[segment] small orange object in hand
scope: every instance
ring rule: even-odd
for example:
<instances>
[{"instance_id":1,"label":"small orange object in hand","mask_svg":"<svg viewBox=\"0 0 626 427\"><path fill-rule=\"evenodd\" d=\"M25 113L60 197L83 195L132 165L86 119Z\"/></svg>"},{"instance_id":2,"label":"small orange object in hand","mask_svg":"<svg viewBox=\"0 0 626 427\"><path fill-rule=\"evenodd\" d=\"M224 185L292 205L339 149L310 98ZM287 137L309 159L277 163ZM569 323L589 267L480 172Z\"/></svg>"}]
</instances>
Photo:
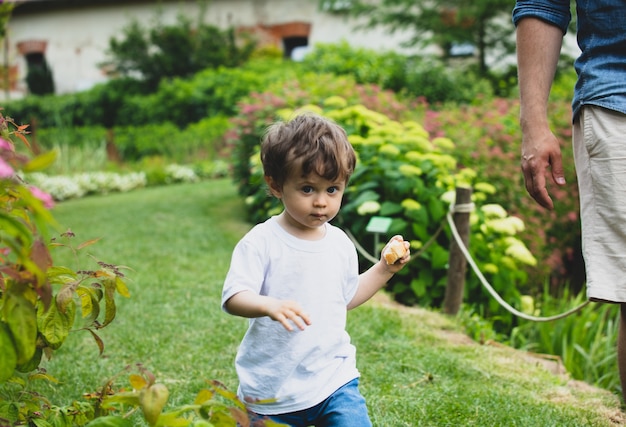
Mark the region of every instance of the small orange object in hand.
<instances>
[{"instance_id":1,"label":"small orange object in hand","mask_svg":"<svg viewBox=\"0 0 626 427\"><path fill-rule=\"evenodd\" d=\"M389 265L393 264L404 257L407 253L407 249L404 241L400 240L394 239L386 246L382 253L383 257L387 263Z\"/></svg>"}]
</instances>

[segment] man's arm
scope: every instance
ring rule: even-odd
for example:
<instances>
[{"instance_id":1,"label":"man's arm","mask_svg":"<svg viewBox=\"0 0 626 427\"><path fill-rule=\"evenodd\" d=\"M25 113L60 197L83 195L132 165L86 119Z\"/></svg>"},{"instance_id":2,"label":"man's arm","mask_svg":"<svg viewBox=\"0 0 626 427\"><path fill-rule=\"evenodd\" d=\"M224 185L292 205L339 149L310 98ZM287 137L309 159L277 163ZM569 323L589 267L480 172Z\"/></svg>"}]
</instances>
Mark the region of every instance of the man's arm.
<instances>
[{"instance_id":1,"label":"man's arm","mask_svg":"<svg viewBox=\"0 0 626 427\"><path fill-rule=\"evenodd\" d=\"M538 19L529 17L521 20L517 26L517 54L520 97L520 122L522 133L522 157L521 162L527 191L542 207L553 209L553 202L546 189L546 173L550 168L552 180L559 185L565 185L560 147L559 142L550 129L548 119L547 104L559 57L563 35L562 29Z\"/></svg>"}]
</instances>

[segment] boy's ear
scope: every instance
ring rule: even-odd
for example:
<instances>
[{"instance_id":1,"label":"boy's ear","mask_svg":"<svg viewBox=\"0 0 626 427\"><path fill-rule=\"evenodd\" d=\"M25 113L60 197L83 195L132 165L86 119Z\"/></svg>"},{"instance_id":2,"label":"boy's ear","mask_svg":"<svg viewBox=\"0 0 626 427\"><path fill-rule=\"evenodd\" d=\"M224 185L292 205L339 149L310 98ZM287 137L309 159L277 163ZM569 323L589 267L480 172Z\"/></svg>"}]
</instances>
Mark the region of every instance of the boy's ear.
<instances>
[{"instance_id":1,"label":"boy's ear","mask_svg":"<svg viewBox=\"0 0 626 427\"><path fill-rule=\"evenodd\" d=\"M282 190L273 179L272 177L268 176L264 176L265 181L268 187L271 194L275 197L279 199L281 199L282 195Z\"/></svg>"}]
</instances>

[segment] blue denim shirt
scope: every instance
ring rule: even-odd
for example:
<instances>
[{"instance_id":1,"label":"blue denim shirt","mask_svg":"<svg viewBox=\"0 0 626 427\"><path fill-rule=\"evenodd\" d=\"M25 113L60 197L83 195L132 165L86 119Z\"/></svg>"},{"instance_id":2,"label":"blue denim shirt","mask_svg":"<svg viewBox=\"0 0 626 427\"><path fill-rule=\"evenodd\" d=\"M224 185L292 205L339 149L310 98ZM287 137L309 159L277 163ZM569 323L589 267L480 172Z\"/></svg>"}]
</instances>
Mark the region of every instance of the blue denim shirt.
<instances>
[{"instance_id":1,"label":"blue denim shirt","mask_svg":"<svg viewBox=\"0 0 626 427\"><path fill-rule=\"evenodd\" d=\"M576 117L582 105L591 104L620 112L626 114L626 0L577 0L577 40L582 53L574 63L578 78L572 103L574 118ZM513 21L515 25L524 17L533 17L543 20L560 28L565 35L571 17L569 0L517 0L513 12Z\"/></svg>"}]
</instances>

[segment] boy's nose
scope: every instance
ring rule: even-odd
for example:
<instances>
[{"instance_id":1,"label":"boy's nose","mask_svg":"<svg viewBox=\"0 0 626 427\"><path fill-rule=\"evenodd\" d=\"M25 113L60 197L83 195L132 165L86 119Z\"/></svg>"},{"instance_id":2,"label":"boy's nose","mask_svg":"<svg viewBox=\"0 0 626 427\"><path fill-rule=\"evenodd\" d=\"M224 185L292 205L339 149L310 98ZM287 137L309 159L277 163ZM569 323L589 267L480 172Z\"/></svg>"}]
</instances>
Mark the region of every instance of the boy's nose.
<instances>
[{"instance_id":1,"label":"boy's nose","mask_svg":"<svg viewBox=\"0 0 626 427\"><path fill-rule=\"evenodd\" d=\"M317 207L325 206L326 204L326 198L322 195L315 197L314 202L314 206L319 206Z\"/></svg>"}]
</instances>

